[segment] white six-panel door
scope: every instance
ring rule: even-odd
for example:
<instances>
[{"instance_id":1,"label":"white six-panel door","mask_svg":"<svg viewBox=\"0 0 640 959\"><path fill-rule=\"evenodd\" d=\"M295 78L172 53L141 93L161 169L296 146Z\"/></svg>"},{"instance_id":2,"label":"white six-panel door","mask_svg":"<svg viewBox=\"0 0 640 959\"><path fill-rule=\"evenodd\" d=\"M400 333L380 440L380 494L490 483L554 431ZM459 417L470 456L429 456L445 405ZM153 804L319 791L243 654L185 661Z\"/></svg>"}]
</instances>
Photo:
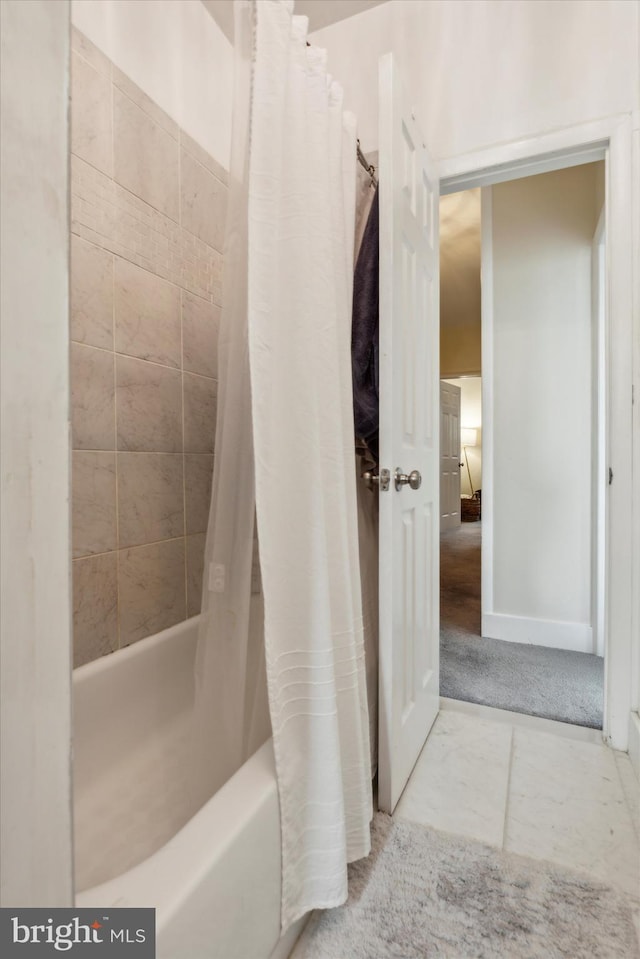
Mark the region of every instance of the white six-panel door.
<instances>
[{"instance_id":1,"label":"white six-panel door","mask_svg":"<svg viewBox=\"0 0 640 959\"><path fill-rule=\"evenodd\" d=\"M380 467L390 471L389 490L380 490L380 617L379 808L392 813L439 710L439 321L438 228L439 183L408 102L391 53L380 60L379 170L380 236ZM395 471L407 476L416 469L423 480L417 490L405 482L396 488Z\"/></svg>"},{"instance_id":2,"label":"white six-panel door","mask_svg":"<svg viewBox=\"0 0 640 959\"><path fill-rule=\"evenodd\" d=\"M461 523L460 504L460 428L461 388L441 380L440 387L440 530L445 531L457 528Z\"/></svg>"}]
</instances>

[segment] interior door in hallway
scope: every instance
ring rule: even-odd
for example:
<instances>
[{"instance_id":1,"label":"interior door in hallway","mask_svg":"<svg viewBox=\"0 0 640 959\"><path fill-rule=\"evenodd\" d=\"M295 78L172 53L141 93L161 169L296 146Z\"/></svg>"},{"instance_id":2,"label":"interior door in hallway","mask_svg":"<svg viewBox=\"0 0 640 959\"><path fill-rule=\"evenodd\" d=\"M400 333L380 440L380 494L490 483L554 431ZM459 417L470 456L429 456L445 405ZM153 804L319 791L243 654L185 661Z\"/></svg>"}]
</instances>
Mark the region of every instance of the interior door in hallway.
<instances>
[{"instance_id":1,"label":"interior door in hallway","mask_svg":"<svg viewBox=\"0 0 640 959\"><path fill-rule=\"evenodd\" d=\"M380 60L379 168L380 246L380 466L389 471L389 486L380 490L380 613L379 806L385 812L393 812L439 710L439 285L439 182L406 95L392 54Z\"/></svg>"},{"instance_id":2,"label":"interior door in hallway","mask_svg":"<svg viewBox=\"0 0 640 959\"><path fill-rule=\"evenodd\" d=\"M461 523L460 506L460 428L461 388L441 380L440 385L440 530L445 531L457 528Z\"/></svg>"}]
</instances>

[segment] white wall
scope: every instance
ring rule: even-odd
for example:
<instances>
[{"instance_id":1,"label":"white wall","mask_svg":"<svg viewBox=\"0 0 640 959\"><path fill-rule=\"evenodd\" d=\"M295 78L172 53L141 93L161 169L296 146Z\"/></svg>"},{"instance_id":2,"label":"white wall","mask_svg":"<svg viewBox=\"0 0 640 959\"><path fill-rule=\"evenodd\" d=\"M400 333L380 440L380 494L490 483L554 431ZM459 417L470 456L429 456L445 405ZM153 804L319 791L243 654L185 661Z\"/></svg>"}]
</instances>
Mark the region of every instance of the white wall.
<instances>
[{"instance_id":1,"label":"white wall","mask_svg":"<svg viewBox=\"0 0 640 959\"><path fill-rule=\"evenodd\" d=\"M233 54L231 44L199 0L72 0L72 22L195 140L228 170L229 166L233 81Z\"/></svg>"},{"instance_id":2,"label":"white wall","mask_svg":"<svg viewBox=\"0 0 640 959\"><path fill-rule=\"evenodd\" d=\"M496 0L395 0L314 33L313 41L329 50L329 68L345 87L347 106L357 114L363 149L377 148L377 113L378 57L389 50L396 51L415 103L419 122L434 158L448 157L604 116L635 111L640 107L638 31L639 0L520 0L515 4Z\"/></svg>"},{"instance_id":3,"label":"white wall","mask_svg":"<svg viewBox=\"0 0 640 959\"><path fill-rule=\"evenodd\" d=\"M70 695L71 681L69 365L68 278L68 140L69 8L66 0L3 0L1 7L1 273L1 525L1 803L0 900L3 906L72 906Z\"/></svg>"},{"instance_id":4,"label":"white wall","mask_svg":"<svg viewBox=\"0 0 640 959\"><path fill-rule=\"evenodd\" d=\"M368 151L377 148L377 69L379 55L392 49L397 55L416 103L416 112L433 157L443 160L467 153L470 158L447 166L458 171L483 165L474 154L493 144L507 160L511 144L517 152L522 141L597 119L613 130L612 118L622 115L628 126L618 125L616 159L609 167L610 215L617 225L618 240L610 233L611 253L609 276L614 292L610 302L612 327L620 332L611 343L610 413L616 425L610 440L610 456L617 478L609 492L609 535L613 545L609 591L609 636L607 682L607 735L617 748L627 748L628 707L640 699L640 511L634 504L633 491L640 477L640 405L636 400L632 435L629 400L632 376L637 397L640 391L640 219L635 216L633 245L628 242L632 210L640 210L640 0L520 0L516 4L496 0L395 0L314 34L314 41L328 48L330 70L345 86L347 104L358 116L362 146ZM633 147L628 141L627 128L631 127ZM630 331L624 324L631 311Z\"/></svg>"},{"instance_id":5,"label":"white wall","mask_svg":"<svg viewBox=\"0 0 640 959\"><path fill-rule=\"evenodd\" d=\"M467 447L467 457L474 491L482 488L482 379L478 376L463 377L447 379L446 382L459 387L461 391L461 429L472 428L477 430L477 447ZM471 495L471 488L466 464L460 469L461 485L461 494L466 495ZM461 462L464 462L464 456L461 456Z\"/></svg>"},{"instance_id":6,"label":"white wall","mask_svg":"<svg viewBox=\"0 0 640 959\"><path fill-rule=\"evenodd\" d=\"M518 642L525 624L510 620L511 616L533 621L530 634L544 644L544 630L549 631L549 645L571 646L570 632L575 636L575 647L590 651L591 620L592 412L591 246L597 218L595 181L599 166L592 164L500 184L492 188L493 316L493 501L493 604L485 634ZM564 641L556 643L554 637L563 634Z\"/></svg>"}]
</instances>

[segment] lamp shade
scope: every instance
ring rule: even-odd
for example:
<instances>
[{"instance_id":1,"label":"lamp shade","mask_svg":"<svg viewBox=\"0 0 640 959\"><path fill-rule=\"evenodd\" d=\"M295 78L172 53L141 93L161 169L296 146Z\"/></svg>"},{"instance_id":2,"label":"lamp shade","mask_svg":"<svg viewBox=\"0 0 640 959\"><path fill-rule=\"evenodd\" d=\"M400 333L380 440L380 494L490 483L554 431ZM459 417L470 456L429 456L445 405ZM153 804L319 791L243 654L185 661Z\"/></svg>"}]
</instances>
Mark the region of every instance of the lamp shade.
<instances>
[{"instance_id":1,"label":"lamp shade","mask_svg":"<svg viewBox=\"0 0 640 959\"><path fill-rule=\"evenodd\" d=\"M473 428L461 428L461 447L473 447L477 445L477 429Z\"/></svg>"}]
</instances>

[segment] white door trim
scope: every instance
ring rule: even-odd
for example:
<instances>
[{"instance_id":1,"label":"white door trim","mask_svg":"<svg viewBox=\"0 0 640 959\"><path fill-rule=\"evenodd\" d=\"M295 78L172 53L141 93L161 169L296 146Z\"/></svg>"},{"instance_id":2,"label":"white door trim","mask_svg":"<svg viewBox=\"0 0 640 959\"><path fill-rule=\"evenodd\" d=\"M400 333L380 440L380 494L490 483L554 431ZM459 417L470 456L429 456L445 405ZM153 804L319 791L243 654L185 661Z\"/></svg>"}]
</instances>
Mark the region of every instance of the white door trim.
<instances>
[{"instance_id":1,"label":"white door trim","mask_svg":"<svg viewBox=\"0 0 640 959\"><path fill-rule=\"evenodd\" d=\"M593 387L593 435L595 442L594 454L592 458L592 541L594 545L592 560L592 604L593 652L604 657L605 623L605 611L603 603L606 578L606 504L607 494L603 479L607 471L606 422L606 358L607 354L605 313L606 309L606 204L600 212L592 243L591 279L593 352L592 363Z\"/></svg>"},{"instance_id":2,"label":"white door trim","mask_svg":"<svg viewBox=\"0 0 640 959\"><path fill-rule=\"evenodd\" d=\"M481 335L482 381L481 389L483 465L482 478L482 520L481 577L481 612L494 611L494 534L494 402L492 385L494 381L493 290L492 191L491 186L481 187Z\"/></svg>"},{"instance_id":3,"label":"white door trim","mask_svg":"<svg viewBox=\"0 0 640 959\"><path fill-rule=\"evenodd\" d=\"M441 194L522 177L605 158L606 167L607 303L607 461L613 471L613 484L608 488L605 603L605 694L603 736L614 748L626 750L633 688L630 666L635 653L632 631L632 562L634 558L632 477L633 445L632 415L633 353L633 244L632 120L630 115L610 117L444 160L440 162ZM486 448L487 434L483 431L484 467L491 471L491 457ZM491 422L491 397L485 397L483 388L483 406L487 420ZM483 512L488 508L484 500L489 477L483 472ZM483 365L492 359L484 353L483 335ZM483 368L483 384L491 381ZM485 584L483 576L483 608L485 603Z\"/></svg>"}]
</instances>

